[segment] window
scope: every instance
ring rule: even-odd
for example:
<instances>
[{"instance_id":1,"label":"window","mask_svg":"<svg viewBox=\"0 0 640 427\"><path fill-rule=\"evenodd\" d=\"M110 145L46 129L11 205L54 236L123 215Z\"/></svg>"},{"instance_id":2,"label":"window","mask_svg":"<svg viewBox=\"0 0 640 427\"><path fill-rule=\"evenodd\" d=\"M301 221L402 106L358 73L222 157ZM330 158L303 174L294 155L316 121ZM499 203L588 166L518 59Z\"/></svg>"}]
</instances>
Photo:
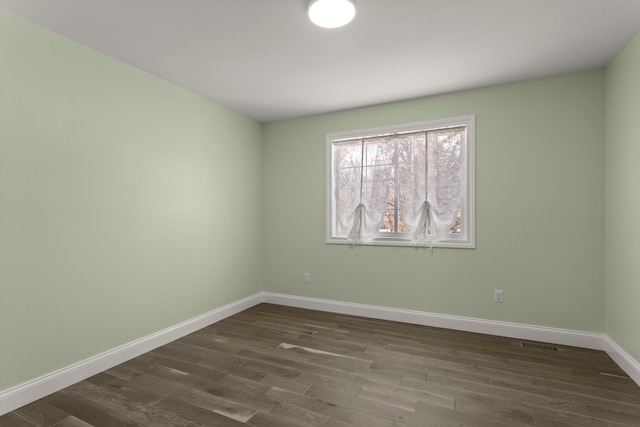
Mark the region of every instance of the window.
<instances>
[{"instance_id":1,"label":"window","mask_svg":"<svg viewBox=\"0 0 640 427\"><path fill-rule=\"evenodd\" d=\"M394 245L475 248L474 187L474 115L455 118L327 135L327 243L379 245Z\"/></svg>"}]
</instances>

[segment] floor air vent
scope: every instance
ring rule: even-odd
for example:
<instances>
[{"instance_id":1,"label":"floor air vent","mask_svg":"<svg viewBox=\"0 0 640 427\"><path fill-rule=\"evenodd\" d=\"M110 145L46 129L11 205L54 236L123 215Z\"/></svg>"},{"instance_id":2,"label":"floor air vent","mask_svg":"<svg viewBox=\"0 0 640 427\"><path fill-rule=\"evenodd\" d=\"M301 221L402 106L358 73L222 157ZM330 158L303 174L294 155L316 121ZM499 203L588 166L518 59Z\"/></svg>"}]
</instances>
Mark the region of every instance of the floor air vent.
<instances>
[{"instance_id":1,"label":"floor air vent","mask_svg":"<svg viewBox=\"0 0 640 427\"><path fill-rule=\"evenodd\" d=\"M522 341L521 343L520 341L520 346L525 349L536 350L546 351L551 352L558 352L558 350L557 346L549 344L543 344L530 342L526 342Z\"/></svg>"}]
</instances>

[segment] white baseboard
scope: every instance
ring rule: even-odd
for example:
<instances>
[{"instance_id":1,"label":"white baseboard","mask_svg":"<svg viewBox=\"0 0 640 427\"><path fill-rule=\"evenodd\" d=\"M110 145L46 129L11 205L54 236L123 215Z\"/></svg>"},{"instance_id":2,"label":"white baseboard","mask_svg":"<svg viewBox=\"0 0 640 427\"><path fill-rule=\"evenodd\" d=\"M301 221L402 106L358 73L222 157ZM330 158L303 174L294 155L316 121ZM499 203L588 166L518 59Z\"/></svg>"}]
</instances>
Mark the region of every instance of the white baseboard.
<instances>
[{"instance_id":1,"label":"white baseboard","mask_svg":"<svg viewBox=\"0 0 640 427\"><path fill-rule=\"evenodd\" d=\"M105 352L40 377L17 386L0 392L0 415L4 414L69 386L168 343L247 309L262 302L262 292L253 295L213 310L204 314Z\"/></svg>"},{"instance_id":2,"label":"white baseboard","mask_svg":"<svg viewBox=\"0 0 640 427\"><path fill-rule=\"evenodd\" d=\"M264 302L343 314L347 314L435 327L536 341L600 350L604 350L604 335L600 334L554 328L487 320L467 317L448 315L379 306L350 303L345 302L271 293L263 293Z\"/></svg>"},{"instance_id":3,"label":"white baseboard","mask_svg":"<svg viewBox=\"0 0 640 427\"><path fill-rule=\"evenodd\" d=\"M480 319L379 306L264 292L260 292L165 329L17 386L0 392L0 416L110 368L249 308L262 302L365 317L500 336L566 345L606 351L610 356L634 381L640 385L640 363L634 359L606 335L586 332Z\"/></svg>"},{"instance_id":4,"label":"white baseboard","mask_svg":"<svg viewBox=\"0 0 640 427\"><path fill-rule=\"evenodd\" d=\"M627 353L614 341L609 337L605 335L605 350L607 353L639 386L640 384L640 362L637 361Z\"/></svg>"}]
</instances>

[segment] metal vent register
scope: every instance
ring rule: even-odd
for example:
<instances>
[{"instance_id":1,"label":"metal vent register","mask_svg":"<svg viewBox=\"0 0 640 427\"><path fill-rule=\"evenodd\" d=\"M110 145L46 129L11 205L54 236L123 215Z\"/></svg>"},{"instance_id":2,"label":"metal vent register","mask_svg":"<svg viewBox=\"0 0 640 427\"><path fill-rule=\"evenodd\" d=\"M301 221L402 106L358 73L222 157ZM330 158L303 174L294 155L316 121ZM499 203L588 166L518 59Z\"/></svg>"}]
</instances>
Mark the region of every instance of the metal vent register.
<instances>
[{"instance_id":1,"label":"metal vent register","mask_svg":"<svg viewBox=\"0 0 640 427\"><path fill-rule=\"evenodd\" d=\"M520 341L520 346L525 349L536 350L546 351L551 352L558 352L558 347L554 345L548 344L544 344L529 342L522 341L521 343Z\"/></svg>"}]
</instances>

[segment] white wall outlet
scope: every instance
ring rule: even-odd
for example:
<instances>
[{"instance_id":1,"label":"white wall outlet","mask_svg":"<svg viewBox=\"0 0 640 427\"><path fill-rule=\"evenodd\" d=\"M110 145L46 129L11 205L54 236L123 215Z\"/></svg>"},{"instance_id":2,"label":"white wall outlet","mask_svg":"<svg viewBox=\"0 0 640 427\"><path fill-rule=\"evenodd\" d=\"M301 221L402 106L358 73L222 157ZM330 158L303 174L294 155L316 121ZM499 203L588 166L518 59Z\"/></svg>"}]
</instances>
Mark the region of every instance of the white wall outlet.
<instances>
[{"instance_id":1,"label":"white wall outlet","mask_svg":"<svg viewBox=\"0 0 640 427\"><path fill-rule=\"evenodd\" d=\"M304 273L304 282L305 284L309 284L310 282L310 274L308 273Z\"/></svg>"},{"instance_id":2,"label":"white wall outlet","mask_svg":"<svg viewBox=\"0 0 640 427\"><path fill-rule=\"evenodd\" d=\"M504 299L503 290L494 290L494 302L497 303L503 303L504 301Z\"/></svg>"}]
</instances>

